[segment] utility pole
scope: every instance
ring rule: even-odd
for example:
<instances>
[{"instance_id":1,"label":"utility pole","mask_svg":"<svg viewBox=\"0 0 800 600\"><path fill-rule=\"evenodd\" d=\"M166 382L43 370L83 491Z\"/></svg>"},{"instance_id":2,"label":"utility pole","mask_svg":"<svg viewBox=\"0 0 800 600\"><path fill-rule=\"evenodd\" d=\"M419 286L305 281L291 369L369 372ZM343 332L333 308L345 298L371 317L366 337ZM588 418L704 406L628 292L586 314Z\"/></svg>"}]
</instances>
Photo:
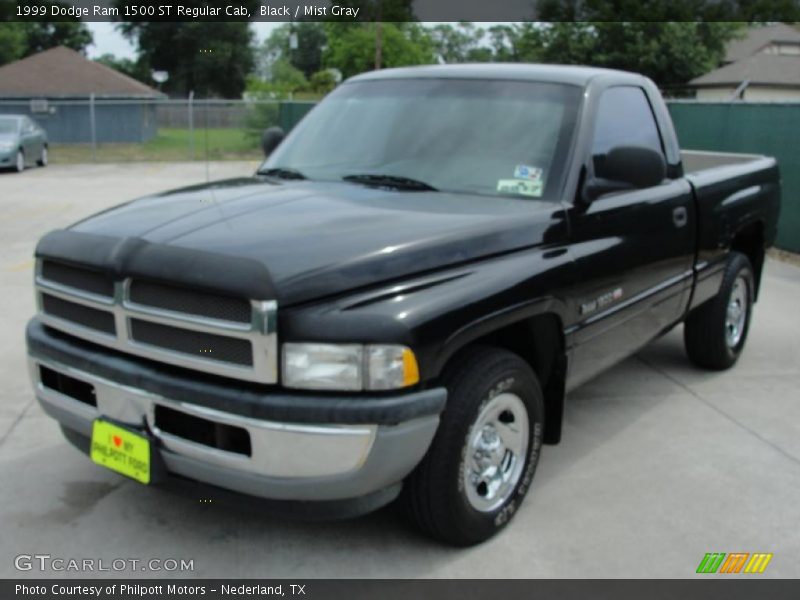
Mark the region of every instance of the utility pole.
<instances>
[{"instance_id":1,"label":"utility pole","mask_svg":"<svg viewBox=\"0 0 800 600\"><path fill-rule=\"evenodd\" d=\"M382 14L382 0L376 0L376 4L375 35L375 70L378 70L382 68L382 24L381 20Z\"/></svg>"}]
</instances>

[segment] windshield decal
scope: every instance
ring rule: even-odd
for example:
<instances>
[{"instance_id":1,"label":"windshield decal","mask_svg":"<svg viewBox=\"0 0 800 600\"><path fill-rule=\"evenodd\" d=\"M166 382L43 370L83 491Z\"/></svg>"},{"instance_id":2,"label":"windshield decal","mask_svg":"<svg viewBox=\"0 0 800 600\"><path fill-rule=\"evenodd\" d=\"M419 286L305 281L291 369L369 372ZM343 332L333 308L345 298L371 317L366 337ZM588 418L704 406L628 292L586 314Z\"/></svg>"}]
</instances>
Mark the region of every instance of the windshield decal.
<instances>
[{"instance_id":1,"label":"windshield decal","mask_svg":"<svg viewBox=\"0 0 800 600\"><path fill-rule=\"evenodd\" d=\"M513 177L517 179L525 179L535 181L542 181L543 170L539 167L524 165L517 165L515 168Z\"/></svg>"},{"instance_id":2,"label":"windshield decal","mask_svg":"<svg viewBox=\"0 0 800 600\"><path fill-rule=\"evenodd\" d=\"M513 194L535 197L541 197L543 192L543 187L541 179L536 181L525 179L499 179L497 185L497 191L502 193Z\"/></svg>"}]
</instances>

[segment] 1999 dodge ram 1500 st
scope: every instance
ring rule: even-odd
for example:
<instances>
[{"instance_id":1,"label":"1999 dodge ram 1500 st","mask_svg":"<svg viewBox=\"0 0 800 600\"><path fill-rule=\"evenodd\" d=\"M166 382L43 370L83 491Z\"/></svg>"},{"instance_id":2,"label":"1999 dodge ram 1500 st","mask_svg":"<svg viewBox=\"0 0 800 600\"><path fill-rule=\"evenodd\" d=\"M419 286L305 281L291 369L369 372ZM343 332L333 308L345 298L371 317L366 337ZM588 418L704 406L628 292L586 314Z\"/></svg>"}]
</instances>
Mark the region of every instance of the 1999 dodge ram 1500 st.
<instances>
[{"instance_id":1,"label":"1999 dodge ram 1500 st","mask_svg":"<svg viewBox=\"0 0 800 600\"><path fill-rule=\"evenodd\" d=\"M268 159L254 176L171 191L127 203L46 235L37 245L35 281L38 313L26 329L31 373L37 397L71 442L91 455L94 461L146 483L203 487L206 493L235 493L262 499L272 508L353 515L377 508L399 496L424 531L453 545L482 542L507 524L531 486L542 444L559 442L565 394L683 321L687 356L702 368L722 369L733 366L743 349L767 248L775 239L780 200L779 175L775 159L755 156L681 152L665 105L652 81L631 73L579 67L488 65L425 67L380 71L351 78L327 97L284 139L274 129L264 136Z\"/></svg>"}]
</instances>

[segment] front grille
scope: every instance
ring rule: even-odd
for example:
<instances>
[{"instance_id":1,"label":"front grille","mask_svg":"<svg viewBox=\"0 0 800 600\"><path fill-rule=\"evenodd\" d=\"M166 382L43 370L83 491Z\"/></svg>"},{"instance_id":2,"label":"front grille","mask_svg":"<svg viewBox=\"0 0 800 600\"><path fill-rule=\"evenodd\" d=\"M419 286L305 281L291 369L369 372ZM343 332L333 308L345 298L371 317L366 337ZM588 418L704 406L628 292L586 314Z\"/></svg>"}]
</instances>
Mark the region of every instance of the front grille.
<instances>
[{"instance_id":1,"label":"front grille","mask_svg":"<svg viewBox=\"0 0 800 600\"><path fill-rule=\"evenodd\" d=\"M252 348L249 341L215 334L194 331L136 319L131 319L131 336L134 341L198 357L247 366L253 366Z\"/></svg>"},{"instance_id":2,"label":"front grille","mask_svg":"<svg viewBox=\"0 0 800 600\"><path fill-rule=\"evenodd\" d=\"M171 285L135 279L131 282L129 299L133 302L142 305L193 315L234 322L247 323L251 322L251 305L248 300L204 292L200 292Z\"/></svg>"},{"instance_id":3,"label":"front grille","mask_svg":"<svg viewBox=\"0 0 800 600\"><path fill-rule=\"evenodd\" d=\"M273 300L256 300L233 297L221 292L194 290L179 281L167 283L139 278L120 277L110 281L98 271L79 265L68 265L48 258L39 260L35 271L40 321L47 326L75 337L128 354L205 373L262 384L274 384L278 382L277 303Z\"/></svg>"},{"instance_id":4,"label":"front grille","mask_svg":"<svg viewBox=\"0 0 800 600\"><path fill-rule=\"evenodd\" d=\"M113 281L101 273L87 269L79 268L64 264L47 260L42 263L41 276L45 280L106 297L112 297L114 289Z\"/></svg>"},{"instance_id":5,"label":"front grille","mask_svg":"<svg viewBox=\"0 0 800 600\"><path fill-rule=\"evenodd\" d=\"M64 300L48 294L41 295L43 313L98 331L108 334L115 335L116 331L114 316L111 312L100 310Z\"/></svg>"}]
</instances>

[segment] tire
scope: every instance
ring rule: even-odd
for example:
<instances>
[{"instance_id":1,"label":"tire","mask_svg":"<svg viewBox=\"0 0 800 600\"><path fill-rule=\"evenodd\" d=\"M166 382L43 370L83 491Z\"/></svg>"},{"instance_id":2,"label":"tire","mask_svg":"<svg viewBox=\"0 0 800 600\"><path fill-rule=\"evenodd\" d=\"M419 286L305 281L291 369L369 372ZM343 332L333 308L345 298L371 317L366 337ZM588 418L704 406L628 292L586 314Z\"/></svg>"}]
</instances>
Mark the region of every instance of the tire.
<instances>
[{"instance_id":1,"label":"tire","mask_svg":"<svg viewBox=\"0 0 800 600\"><path fill-rule=\"evenodd\" d=\"M426 456L406 481L401 498L412 520L423 532L445 543L456 546L469 546L489 539L505 527L516 512L530 487L539 458L544 427L544 398L533 370L518 356L506 350L488 347L475 347L460 354L442 376L448 391L448 400L435 438ZM482 455L485 462L495 462L479 475L474 457L491 446L490 455ZM490 480L484 476L493 469L499 478ZM499 410L498 418L494 421L488 416ZM517 455L507 449L516 447ZM506 438L513 442L505 446Z\"/></svg>"},{"instance_id":2,"label":"tire","mask_svg":"<svg viewBox=\"0 0 800 600\"><path fill-rule=\"evenodd\" d=\"M22 150L18 150L16 155L16 159L14 169L18 173L22 173L25 169L25 159L24 154Z\"/></svg>"},{"instance_id":3,"label":"tire","mask_svg":"<svg viewBox=\"0 0 800 600\"><path fill-rule=\"evenodd\" d=\"M721 285L717 295L690 313L684 325L684 342L687 354L692 363L700 367L713 370L724 370L734 365L740 356L746 341L751 318L755 286L752 266L746 256L737 252L732 252L728 260Z\"/></svg>"},{"instance_id":4,"label":"tire","mask_svg":"<svg viewBox=\"0 0 800 600\"><path fill-rule=\"evenodd\" d=\"M48 152L48 148L45 146L43 146L40 157L37 161L37 164L41 167L47 167L49 159Z\"/></svg>"}]
</instances>

